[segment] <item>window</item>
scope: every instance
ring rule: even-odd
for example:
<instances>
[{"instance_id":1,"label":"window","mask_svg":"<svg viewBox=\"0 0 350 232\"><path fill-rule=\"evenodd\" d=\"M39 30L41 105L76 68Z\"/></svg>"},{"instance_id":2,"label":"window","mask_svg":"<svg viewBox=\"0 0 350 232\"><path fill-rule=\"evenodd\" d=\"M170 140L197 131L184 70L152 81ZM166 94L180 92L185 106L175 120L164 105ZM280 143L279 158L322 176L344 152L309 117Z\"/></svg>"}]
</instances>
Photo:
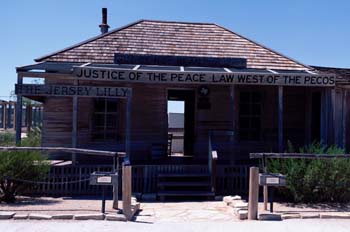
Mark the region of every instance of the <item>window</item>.
<instances>
[{"instance_id":1,"label":"window","mask_svg":"<svg viewBox=\"0 0 350 232\"><path fill-rule=\"evenodd\" d=\"M240 92L239 113L239 134L241 140L251 141L255 141L260 140L261 130L261 102L262 100L261 93L256 91L248 91L246 92Z\"/></svg>"},{"instance_id":2,"label":"window","mask_svg":"<svg viewBox=\"0 0 350 232\"><path fill-rule=\"evenodd\" d=\"M117 99L113 99L99 98L100 99L95 99L94 103L93 126L92 136L94 140L101 140L116 139L117 137L117 115Z\"/></svg>"}]
</instances>

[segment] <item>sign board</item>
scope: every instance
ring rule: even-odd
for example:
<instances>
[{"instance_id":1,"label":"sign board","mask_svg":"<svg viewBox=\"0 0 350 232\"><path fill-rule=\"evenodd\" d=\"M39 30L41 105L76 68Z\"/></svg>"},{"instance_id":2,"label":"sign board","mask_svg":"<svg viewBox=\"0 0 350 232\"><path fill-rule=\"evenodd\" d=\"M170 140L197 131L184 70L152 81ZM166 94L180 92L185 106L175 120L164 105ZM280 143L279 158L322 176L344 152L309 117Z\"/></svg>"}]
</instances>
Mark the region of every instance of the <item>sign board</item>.
<instances>
[{"instance_id":1,"label":"sign board","mask_svg":"<svg viewBox=\"0 0 350 232\"><path fill-rule=\"evenodd\" d=\"M144 54L139 54L123 53L117 52L114 56L114 64L133 64L137 65L141 64L146 65L155 65L153 64L168 66L179 66L179 65L183 66L204 67L210 67L245 68L247 65L247 59L243 58L231 57L220 57L192 56L166 55Z\"/></svg>"},{"instance_id":2,"label":"sign board","mask_svg":"<svg viewBox=\"0 0 350 232\"><path fill-rule=\"evenodd\" d=\"M118 175L117 173L109 172L94 172L90 174L90 185L117 185L118 183Z\"/></svg>"},{"instance_id":3,"label":"sign board","mask_svg":"<svg viewBox=\"0 0 350 232\"><path fill-rule=\"evenodd\" d=\"M266 180L266 184L279 184L280 182L279 183L279 178L277 177L267 177Z\"/></svg>"},{"instance_id":4,"label":"sign board","mask_svg":"<svg viewBox=\"0 0 350 232\"><path fill-rule=\"evenodd\" d=\"M285 186L286 184L286 179L285 175L273 173L262 173L264 174L259 174L259 185L266 186Z\"/></svg>"},{"instance_id":5,"label":"sign board","mask_svg":"<svg viewBox=\"0 0 350 232\"><path fill-rule=\"evenodd\" d=\"M131 88L119 87L82 86L76 85L78 86L72 85L57 85L23 84L15 84L15 93L24 95L33 96L69 96L92 97L97 97L120 98L126 98L131 96L132 90Z\"/></svg>"},{"instance_id":6,"label":"sign board","mask_svg":"<svg viewBox=\"0 0 350 232\"><path fill-rule=\"evenodd\" d=\"M335 86L335 75L327 74L289 73L284 73L278 74L263 72L256 72L252 73L248 72L204 72L186 71L182 72L178 71L160 71L138 70L96 67L74 67L73 75L79 80L88 80L121 82L136 83L152 83L175 84L224 84L265 85L299 86L311 86L330 87Z\"/></svg>"},{"instance_id":7,"label":"sign board","mask_svg":"<svg viewBox=\"0 0 350 232\"><path fill-rule=\"evenodd\" d=\"M110 176L100 176L102 177L97 177L97 183L111 183L112 181L112 177Z\"/></svg>"}]
</instances>

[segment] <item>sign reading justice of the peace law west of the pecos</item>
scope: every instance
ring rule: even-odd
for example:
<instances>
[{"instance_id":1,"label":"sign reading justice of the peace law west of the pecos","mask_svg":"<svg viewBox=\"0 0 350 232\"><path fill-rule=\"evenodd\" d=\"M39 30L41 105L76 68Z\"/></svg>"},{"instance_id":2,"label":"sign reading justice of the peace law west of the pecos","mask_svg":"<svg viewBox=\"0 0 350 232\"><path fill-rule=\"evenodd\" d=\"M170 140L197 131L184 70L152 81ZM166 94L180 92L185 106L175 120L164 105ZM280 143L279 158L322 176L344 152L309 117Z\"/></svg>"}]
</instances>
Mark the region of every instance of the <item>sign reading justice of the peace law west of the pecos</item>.
<instances>
[{"instance_id":1,"label":"sign reading justice of the peace law west of the pecos","mask_svg":"<svg viewBox=\"0 0 350 232\"><path fill-rule=\"evenodd\" d=\"M16 84L15 89L15 93L18 94L28 95L35 96L69 96L92 97L98 97L119 98L126 98L131 96L132 92L131 88L119 87L110 87L84 86L50 85L26 84Z\"/></svg>"},{"instance_id":2,"label":"sign reading justice of the peace law west of the pecos","mask_svg":"<svg viewBox=\"0 0 350 232\"><path fill-rule=\"evenodd\" d=\"M294 73L272 74L255 72L257 73L239 72L202 72L156 71L130 70L105 68L79 67L75 67L74 70L73 75L79 79L84 80L112 81L125 82L156 83L197 84L228 84L273 85L302 86L321 86L328 87L335 86L335 75L299 73Z\"/></svg>"}]
</instances>

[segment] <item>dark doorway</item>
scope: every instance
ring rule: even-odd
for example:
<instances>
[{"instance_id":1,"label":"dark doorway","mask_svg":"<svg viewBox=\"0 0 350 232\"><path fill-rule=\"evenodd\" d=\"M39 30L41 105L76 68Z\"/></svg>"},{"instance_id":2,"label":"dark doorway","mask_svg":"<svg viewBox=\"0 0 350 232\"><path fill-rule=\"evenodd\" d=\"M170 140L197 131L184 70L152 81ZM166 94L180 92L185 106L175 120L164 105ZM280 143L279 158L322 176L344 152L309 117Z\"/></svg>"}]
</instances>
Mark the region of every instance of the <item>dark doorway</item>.
<instances>
[{"instance_id":1,"label":"dark doorway","mask_svg":"<svg viewBox=\"0 0 350 232\"><path fill-rule=\"evenodd\" d=\"M312 110L311 115L312 113L311 122L311 142L316 141L320 141L320 136L321 118L321 92L313 92L312 95Z\"/></svg>"},{"instance_id":2,"label":"dark doorway","mask_svg":"<svg viewBox=\"0 0 350 232\"><path fill-rule=\"evenodd\" d=\"M168 101L182 101L184 104L184 129L183 150L183 154L186 156L193 156L194 133L195 115L195 91L193 90L168 90Z\"/></svg>"}]
</instances>

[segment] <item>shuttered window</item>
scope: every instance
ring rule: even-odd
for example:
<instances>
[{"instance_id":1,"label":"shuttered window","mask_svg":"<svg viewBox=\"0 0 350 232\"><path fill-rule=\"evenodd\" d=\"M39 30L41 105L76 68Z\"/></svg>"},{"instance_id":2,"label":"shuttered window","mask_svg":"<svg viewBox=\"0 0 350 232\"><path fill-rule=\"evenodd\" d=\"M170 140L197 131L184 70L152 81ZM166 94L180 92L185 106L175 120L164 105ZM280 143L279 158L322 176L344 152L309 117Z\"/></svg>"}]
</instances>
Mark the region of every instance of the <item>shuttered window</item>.
<instances>
[{"instance_id":1,"label":"shuttered window","mask_svg":"<svg viewBox=\"0 0 350 232\"><path fill-rule=\"evenodd\" d=\"M260 140L261 136L261 117L262 97L260 92L256 91L246 91L240 92L239 113L239 136L241 140L252 141L256 141Z\"/></svg>"},{"instance_id":2,"label":"shuttered window","mask_svg":"<svg viewBox=\"0 0 350 232\"><path fill-rule=\"evenodd\" d=\"M117 139L117 125L118 119L117 121L118 116L117 111L117 99L99 98L94 100L94 106L93 123L92 138L95 140L102 140Z\"/></svg>"}]
</instances>

